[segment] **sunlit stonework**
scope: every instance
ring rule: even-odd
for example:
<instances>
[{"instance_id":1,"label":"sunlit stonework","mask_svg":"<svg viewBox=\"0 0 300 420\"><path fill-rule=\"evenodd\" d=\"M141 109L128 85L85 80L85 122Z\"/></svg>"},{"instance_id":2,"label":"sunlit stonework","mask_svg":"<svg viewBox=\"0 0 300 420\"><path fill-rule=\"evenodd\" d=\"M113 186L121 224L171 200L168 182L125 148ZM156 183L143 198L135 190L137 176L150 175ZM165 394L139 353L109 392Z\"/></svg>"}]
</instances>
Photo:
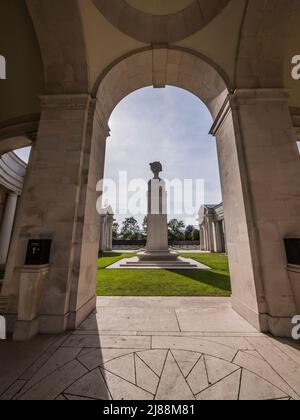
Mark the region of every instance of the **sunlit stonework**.
<instances>
[{"instance_id":1,"label":"sunlit stonework","mask_svg":"<svg viewBox=\"0 0 300 420\"><path fill-rule=\"evenodd\" d=\"M300 139L300 82L298 78L300 27L300 0L178 0L174 1L126 0L7 0L1 2L0 31L0 320L5 321L5 340L0 341L0 399L69 399L146 399L153 400L264 399L300 399L300 349L297 340L300 309L300 177L298 144ZM157 269L134 273L112 266L124 258L124 249L112 250L114 215L108 210L100 217L95 204L104 193L95 189L105 172L107 143L110 133L109 121L114 109L127 96L144 87L162 88L172 86L189 91L207 107L213 121L210 132L217 149L223 204L205 202L199 216L200 237L193 258L198 265L188 270ZM177 258L177 250L166 232L167 214L161 210L140 244L143 253L161 251ZM27 166L14 151L29 146L33 149ZM182 154L188 140L183 134L182 143L176 150L179 163L189 167ZM121 166L137 157L118 154ZM133 283L140 288L137 296L130 292ZM155 167L156 179L161 171Z\"/></svg>"}]
</instances>

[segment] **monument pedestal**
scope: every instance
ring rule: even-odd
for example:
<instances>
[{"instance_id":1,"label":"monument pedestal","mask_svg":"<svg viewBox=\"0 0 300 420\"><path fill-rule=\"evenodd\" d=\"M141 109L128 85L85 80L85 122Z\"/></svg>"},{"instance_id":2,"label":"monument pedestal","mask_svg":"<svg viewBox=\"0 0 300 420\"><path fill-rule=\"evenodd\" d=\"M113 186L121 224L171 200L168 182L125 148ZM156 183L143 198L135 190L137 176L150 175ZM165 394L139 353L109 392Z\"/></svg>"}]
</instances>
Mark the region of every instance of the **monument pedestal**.
<instances>
[{"instance_id":1,"label":"monument pedestal","mask_svg":"<svg viewBox=\"0 0 300 420\"><path fill-rule=\"evenodd\" d=\"M173 262L178 260L178 253L169 251L144 251L137 254L139 261L144 262L162 262L164 261L169 262Z\"/></svg>"},{"instance_id":2,"label":"monument pedestal","mask_svg":"<svg viewBox=\"0 0 300 420\"><path fill-rule=\"evenodd\" d=\"M147 227L147 243L145 251L138 253L139 262L176 262L178 258L178 253L169 251L168 238L167 204L167 192L165 186L165 182L159 178L159 173L162 169L160 162L156 162L150 165L152 170L154 173L154 179L150 180L148 184L148 204Z\"/></svg>"},{"instance_id":3,"label":"monument pedestal","mask_svg":"<svg viewBox=\"0 0 300 420\"><path fill-rule=\"evenodd\" d=\"M159 177L159 173L163 170L160 162L156 162L150 164L152 170L154 174L154 178L149 181L148 186L148 205L147 228L147 244L145 250L137 254L137 260L127 261L126 264L121 264L121 268L159 268L167 270L170 269L174 270L178 268L185 269L197 268L197 265L192 264L191 261L180 259L178 253L169 250L168 231L167 200L167 192L165 182Z\"/></svg>"},{"instance_id":4,"label":"monument pedestal","mask_svg":"<svg viewBox=\"0 0 300 420\"><path fill-rule=\"evenodd\" d=\"M165 269L173 270L180 269L195 269L199 268L198 264L186 259L180 258L178 253L169 250L168 239L167 203L167 193L164 180L160 179L159 174L162 170L162 166L158 161L150 165L154 175L154 179L150 180L148 184L148 205L147 228L147 244L145 250L137 254L137 259L131 259L123 264L121 263L119 268Z\"/></svg>"},{"instance_id":5,"label":"monument pedestal","mask_svg":"<svg viewBox=\"0 0 300 420\"><path fill-rule=\"evenodd\" d=\"M147 241L146 250L139 253L138 254L139 261L144 262L151 262L156 261L158 262L165 261L169 262L178 260L178 253L169 251L168 240L168 233L167 214L148 214L147 219ZM162 194L166 196L166 191L163 191Z\"/></svg>"}]
</instances>

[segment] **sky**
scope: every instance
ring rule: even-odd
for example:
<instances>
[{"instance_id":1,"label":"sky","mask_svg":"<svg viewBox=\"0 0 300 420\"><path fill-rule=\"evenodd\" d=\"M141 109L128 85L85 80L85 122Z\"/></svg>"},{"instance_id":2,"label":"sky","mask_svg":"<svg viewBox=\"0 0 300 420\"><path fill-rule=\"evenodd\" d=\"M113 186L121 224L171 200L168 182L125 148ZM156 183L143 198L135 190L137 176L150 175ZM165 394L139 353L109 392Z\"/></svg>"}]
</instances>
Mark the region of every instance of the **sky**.
<instances>
[{"instance_id":1,"label":"sky","mask_svg":"<svg viewBox=\"0 0 300 420\"><path fill-rule=\"evenodd\" d=\"M196 97L190 93L178 88L169 87L162 89L144 88L133 93L121 101L112 113L109 124L111 131L111 136L107 139L105 178L117 181L119 176L119 171L127 171L129 181L138 178L148 181L153 176L148 163L160 161L163 167L162 178L171 182L174 178L184 181L185 179L192 180L193 185L186 184L185 191L192 192L194 212L188 214L184 209L179 213L178 209L174 213L174 205L183 204L180 195L176 198L173 194L169 194L171 205L169 219L174 217L184 221L186 225L191 224L197 226L198 212L203 201L207 204L219 204L222 200L220 188L219 172L216 145L216 140L208 134L212 124L212 119L206 106ZM204 180L204 198L196 184L197 179ZM107 192L105 204L115 204L115 199ZM114 214L117 221L121 223L126 214ZM140 223L146 211L144 207L144 214L133 214ZM146 198L146 188L142 195Z\"/></svg>"},{"instance_id":2,"label":"sky","mask_svg":"<svg viewBox=\"0 0 300 420\"><path fill-rule=\"evenodd\" d=\"M112 205L117 222L121 225L125 217L134 216L140 224L146 214L146 189L148 180L153 177L148 163L160 161L163 167L162 178L168 181L179 180L184 187L178 190L176 197L173 190L169 191L170 206L168 215L169 219L174 217L184 221L186 225L197 225L198 212L203 202L207 204L219 204L222 200L217 156L216 141L212 136L208 134L212 124L212 119L206 106L194 95L182 89L171 87L163 89L144 88L131 94L121 101L112 113L109 123L111 135L107 140L105 167L105 178L115 182L117 196L135 203L135 208L143 200L143 204L137 213L137 208L120 211L114 189L110 181L105 183L109 189L105 191L104 201L103 205ZM139 192L128 192L126 185L119 188L119 171L127 173L128 183L134 180L133 189L141 184ZM28 161L30 147L16 151L23 160ZM189 199L191 209L182 209L182 203ZM183 189L183 197L180 193ZM141 180L137 185L137 180Z\"/></svg>"},{"instance_id":3,"label":"sky","mask_svg":"<svg viewBox=\"0 0 300 420\"><path fill-rule=\"evenodd\" d=\"M23 148L16 150L15 151L15 152L21 159L27 163L28 163L30 155L31 149L31 147L25 147L27 148Z\"/></svg>"}]
</instances>

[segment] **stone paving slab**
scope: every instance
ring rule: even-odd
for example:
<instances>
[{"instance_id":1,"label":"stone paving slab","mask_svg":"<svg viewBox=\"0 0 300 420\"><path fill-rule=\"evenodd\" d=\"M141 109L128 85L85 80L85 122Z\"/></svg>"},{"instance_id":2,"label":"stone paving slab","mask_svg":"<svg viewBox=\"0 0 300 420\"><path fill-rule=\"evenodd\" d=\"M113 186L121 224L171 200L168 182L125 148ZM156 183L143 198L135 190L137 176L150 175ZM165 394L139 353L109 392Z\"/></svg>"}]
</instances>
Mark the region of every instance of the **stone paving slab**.
<instances>
[{"instance_id":1,"label":"stone paving slab","mask_svg":"<svg viewBox=\"0 0 300 420\"><path fill-rule=\"evenodd\" d=\"M300 345L290 340L278 340L256 332L250 332L253 328L245 323L245 332L230 333L228 323L223 323L224 331L219 332L203 330L185 332L174 329L173 320L168 320L163 328L170 326L170 331L144 331L138 330L130 331L138 321L128 319L126 331L108 329L117 327L109 318L117 307L122 308L122 322L126 323L126 310L133 310L135 301L140 319L137 323L142 323L143 316L140 310L143 304L151 312L146 312L145 321L147 326L152 315L151 304L155 309L157 319L161 311L162 322L167 319L174 304L182 302L182 306L176 306L176 313L184 314L188 323L187 301L179 299L125 299L122 307L122 298L113 300L99 299L99 308L89 318L88 322L77 330L57 337L39 337L27 343L0 342L0 400L7 400L159 400L247 400L300 400ZM198 316L208 308L210 316L215 317L211 309L215 307L216 320L223 313L223 317L236 317L228 312L230 301L214 299L210 302L205 298ZM190 323L194 323L197 317L195 311L196 302L201 305L201 299L191 301ZM202 322L197 322L198 328L202 328ZM102 330L98 329L100 319ZM113 311L103 313L104 309Z\"/></svg>"},{"instance_id":2,"label":"stone paving slab","mask_svg":"<svg viewBox=\"0 0 300 420\"><path fill-rule=\"evenodd\" d=\"M220 332L224 331L229 332L239 332L243 333L248 332L256 332L255 328L248 323L230 307L226 307L220 306L221 307L205 308L180 308L176 309L176 313L181 331L185 331Z\"/></svg>"},{"instance_id":3,"label":"stone paving slab","mask_svg":"<svg viewBox=\"0 0 300 420\"><path fill-rule=\"evenodd\" d=\"M126 308L124 307L145 308L149 307L154 308L160 308L164 307L173 308L203 308L201 309L210 308L231 308L231 299L222 297L144 297L97 297L97 308L109 307Z\"/></svg>"},{"instance_id":4,"label":"stone paving slab","mask_svg":"<svg viewBox=\"0 0 300 420\"><path fill-rule=\"evenodd\" d=\"M159 332L163 331L200 332L254 333L258 332L253 327L240 316L232 310L230 299L226 298L142 298L126 297L122 298L117 297L115 298L102 298L98 299L98 308L102 309L96 317L97 323L95 327L101 330L108 330L113 331L123 329L129 331L152 331ZM83 324L82 329L91 322L95 319L93 316L92 320L88 320Z\"/></svg>"},{"instance_id":5,"label":"stone paving slab","mask_svg":"<svg viewBox=\"0 0 300 420\"><path fill-rule=\"evenodd\" d=\"M22 375L26 369L28 369L38 358L43 356L43 354L47 353L49 346L55 342L55 338L50 336L40 336L30 342L21 343L13 342L10 340L4 341L0 341L0 399L2 393L8 390L8 389L17 379L22 379Z\"/></svg>"},{"instance_id":6,"label":"stone paving slab","mask_svg":"<svg viewBox=\"0 0 300 420\"><path fill-rule=\"evenodd\" d=\"M146 331L152 329L156 331L180 331L176 313L172 308L161 308L158 312L156 308L125 308L122 307L118 308L102 308L100 312L97 316L97 323L99 328L111 331L119 330Z\"/></svg>"},{"instance_id":7,"label":"stone paving slab","mask_svg":"<svg viewBox=\"0 0 300 420\"><path fill-rule=\"evenodd\" d=\"M138 336L101 336L97 335L71 335L67 341L63 345L63 347L76 348L139 348L143 349L151 347L151 337Z\"/></svg>"}]
</instances>

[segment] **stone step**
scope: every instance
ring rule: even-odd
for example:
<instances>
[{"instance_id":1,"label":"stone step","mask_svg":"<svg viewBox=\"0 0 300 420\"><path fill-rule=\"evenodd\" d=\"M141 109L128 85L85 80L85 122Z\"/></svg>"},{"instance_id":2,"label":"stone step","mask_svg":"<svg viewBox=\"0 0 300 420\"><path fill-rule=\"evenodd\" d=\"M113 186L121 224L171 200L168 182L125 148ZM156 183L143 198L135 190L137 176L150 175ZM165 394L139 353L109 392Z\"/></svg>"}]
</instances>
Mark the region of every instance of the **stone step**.
<instances>
[{"instance_id":1,"label":"stone step","mask_svg":"<svg viewBox=\"0 0 300 420\"><path fill-rule=\"evenodd\" d=\"M8 298L3 296L0 296L0 314L3 313L5 313L7 310L8 302Z\"/></svg>"},{"instance_id":2,"label":"stone step","mask_svg":"<svg viewBox=\"0 0 300 420\"><path fill-rule=\"evenodd\" d=\"M136 268L140 267L143 268L163 268L165 269L170 268L174 269L179 268L183 269L186 268L197 268L197 265L193 264L185 263L167 263L169 264L163 263L128 263L126 264L121 264L120 267L123 268L131 268L129 267Z\"/></svg>"},{"instance_id":3,"label":"stone step","mask_svg":"<svg viewBox=\"0 0 300 420\"><path fill-rule=\"evenodd\" d=\"M154 262L148 261L150 262L128 262L127 264L139 266L144 265L159 265L164 266L173 265L184 266L188 266L192 265L191 263L187 262L177 262L173 261L167 262ZM195 265L197 264L192 264Z\"/></svg>"},{"instance_id":4,"label":"stone step","mask_svg":"<svg viewBox=\"0 0 300 420\"><path fill-rule=\"evenodd\" d=\"M133 265L139 265L137 266L144 265L175 265L190 266L191 264L192 263L186 262L180 262L172 261L168 262L158 261L151 261L145 262L147 261L142 261L140 262L128 262L128 264Z\"/></svg>"}]
</instances>

